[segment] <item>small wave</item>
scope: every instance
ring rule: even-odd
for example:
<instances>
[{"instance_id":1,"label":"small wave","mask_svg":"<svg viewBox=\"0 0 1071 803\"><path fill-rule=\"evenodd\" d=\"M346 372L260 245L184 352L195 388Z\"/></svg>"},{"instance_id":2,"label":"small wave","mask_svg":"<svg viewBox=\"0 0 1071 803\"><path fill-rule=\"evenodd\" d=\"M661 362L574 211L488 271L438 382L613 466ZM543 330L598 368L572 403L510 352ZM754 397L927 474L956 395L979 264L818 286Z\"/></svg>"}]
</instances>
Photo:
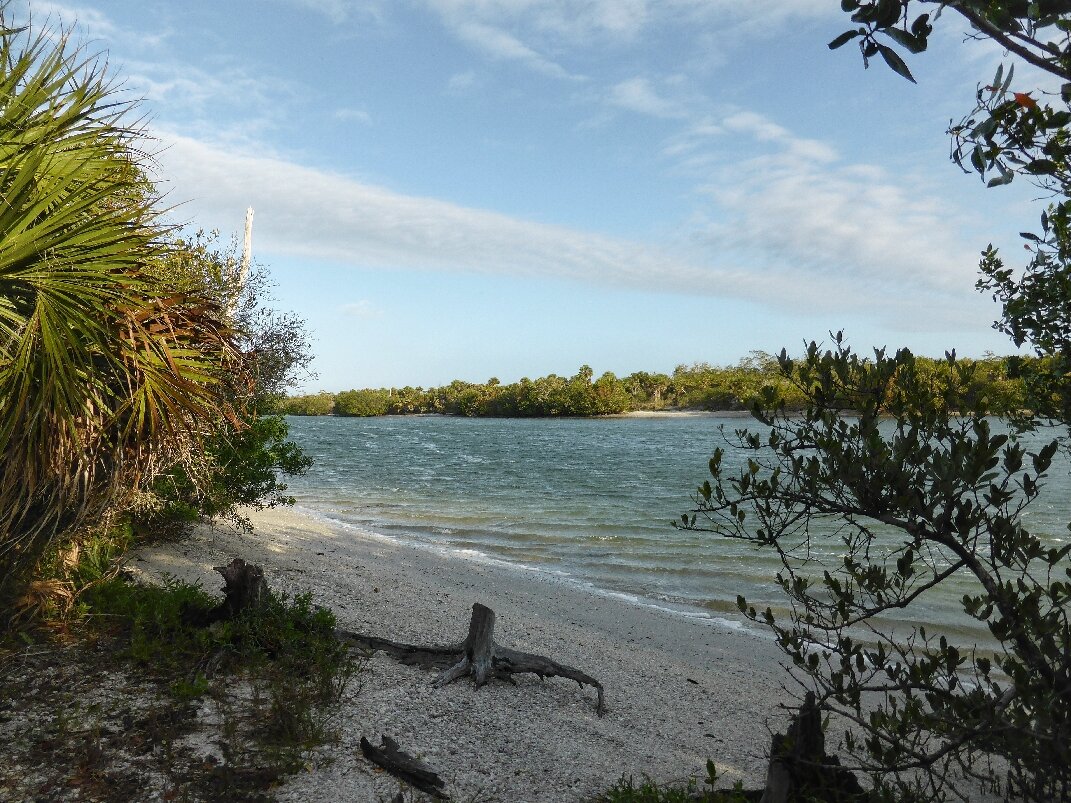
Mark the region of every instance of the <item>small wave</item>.
<instances>
[{"instance_id":1,"label":"small wave","mask_svg":"<svg viewBox=\"0 0 1071 803\"><path fill-rule=\"evenodd\" d=\"M745 622L720 616L692 607L663 603L637 594L598 587L590 580L576 577L564 570L503 559L474 548L431 543L414 538L385 534L364 527L360 527L326 513L301 506L295 506L293 510L311 519L355 533L363 537L414 548L446 557L469 561L538 576L600 597L614 599L636 607L657 610L674 616L705 623L733 631L743 632L762 637L771 637L766 633L751 627Z\"/></svg>"}]
</instances>

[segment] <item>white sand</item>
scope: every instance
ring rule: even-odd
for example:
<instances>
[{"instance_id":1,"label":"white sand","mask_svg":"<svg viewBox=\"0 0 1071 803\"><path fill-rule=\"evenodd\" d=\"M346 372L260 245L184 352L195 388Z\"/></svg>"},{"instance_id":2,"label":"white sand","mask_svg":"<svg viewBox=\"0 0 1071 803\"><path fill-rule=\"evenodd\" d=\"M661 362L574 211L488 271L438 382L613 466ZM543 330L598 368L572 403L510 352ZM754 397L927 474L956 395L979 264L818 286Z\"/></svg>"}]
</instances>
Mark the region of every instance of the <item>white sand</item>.
<instances>
[{"instance_id":1,"label":"white sand","mask_svg":"<svg viewBox=\"0 0 1071 803\"><path fill-rule=\"evenodd\" d=\"M546 655L586 672L604 683L608 711L601 719L595 712L595 692L566 680L519 676L517 686L493 682L477 691L465 680L442 689L431 688L432 673L398 664L378 653L346 694L338 712L341 740L325 749L316 769L294 776L278 793L281 801L389 799L398 789L398 781L374 768L358 751L362 734L377 745L383 732L439 771L453 800L563 803L588 799L621 777L649 775L660 782L704 775L706 758L713 758L728 784L741 777L748 786L762 785L770 727L783 730L786 717L777 705L790 700L780 686L788 676L779 666L780 654L770 639L734 630L709 619L693 618L591 591L548 574L415 547L287 510L255 512L253 536L205 526L189 541L145 549L130 564L153 577L170 574L217 590L222 583L212 568L238 556L262 566L272 588L292 594L311 592L316 603L332 608L345 629L402 641L437 644L459 641L465 634L472 604L479 601L497 612L496 640L505 646Z\"/></svg>"}]
</instances>

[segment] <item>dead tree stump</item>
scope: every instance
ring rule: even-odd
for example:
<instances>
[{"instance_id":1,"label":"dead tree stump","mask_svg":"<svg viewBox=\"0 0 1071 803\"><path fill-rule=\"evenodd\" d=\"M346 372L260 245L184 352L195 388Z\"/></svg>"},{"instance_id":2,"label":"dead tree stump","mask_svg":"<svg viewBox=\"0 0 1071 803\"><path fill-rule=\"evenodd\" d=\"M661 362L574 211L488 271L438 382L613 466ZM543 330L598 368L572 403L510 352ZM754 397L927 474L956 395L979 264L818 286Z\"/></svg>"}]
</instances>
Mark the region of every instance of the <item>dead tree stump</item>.
<instances>
[{"instance_id":1,"label":"dead tree stump","mask_svg":"<svg viewBox=\"0 0 1071 803\"><path fill-rule=\"evenodd\" d=\"M403 664L442 670L432 683L438 688L465 677L471 677L478 688L493 677L513 682L512 675L525 673L534 674L543 679L550 677L562 677L576 681L580 686L589 685L597 690L597 713L601 716L605 712L603 687L601 683L586 673L543 656L521 652L502 647L494 641L495 614L493 610L479 603L474 603L468 633L464 641L457 644L438 646L411 645L345 631L337 631L340 638L369 651L384 651Z\"/></svg>"},{"instance_id":2,"label":"dead tree stump","mask_svg":"<svg viewBox=\"0 0 1071 803\"><path fill-rule=\"evenodd\" d=\"M212 613L217 620L230 620L247 610L257 609L268 594L268 587L261 568L253 564L247 564L242 558L235 558L226 566L213 568L223 576L225 584L224 591L225 599Z\"/></svg>"},{"instance_id":3,"label":"dead tree stump","mask_svg":"<svg viewBox=\"0 0 1071 803\"><path fill-rule=\"evenodd\" d=\"M807 692L804 703L792 720L786 734L773 734L766 785L759 803L786 803L790 801L814 799L835 803L854 803L865 799L865 792L853 773L841 767L836 756L826 756L821 717L813 692Z\"/></svg>"},{"instance_id":4,"label":"dead tree stump","mask_svg":"<svg viewBox=\"0 0 1071 803\"><path fill-rule=\"evenodd\" d=\"M576 681L582 687L588 684L597 690L597 713L601 716L605 713L603 685L586 673L543 656L504 648L494 641L495 612L481 603L474 603L468 633L461 643L443 646L410 645L341 630L335 631L340 640L367 651L382 650L404 664L442 670L433 682L436 687L441 687L467 676L472 677L477 688L482 686L492 677L514 682L512 676L516 674L534 674L543 679L550 677L562 677ZM214 567L224 578L224 600L208 612L187 611L182 614L190 623L203 626L220 621L233 619L248 610L257 609L269 594L262 568L235 557L228 566Z\"/></svg>"},{"instance_id":5,"label":"dead tree stump","mask_svg":"<svg viewBox=\"0 0 1071 803\"><path fill-rule=\"evenodd\" d=\"M268 587L261 568L253 564L249 564L240 558L235 558L226 566L213 567L224 578L224 600L212 609L205 610L196 606L184 606L181 613L182 619L186 624L199 627L205 627L216 622L233 620L247 610L254 610L260 607L269 594Z\"/></svg>"}]
</instances>

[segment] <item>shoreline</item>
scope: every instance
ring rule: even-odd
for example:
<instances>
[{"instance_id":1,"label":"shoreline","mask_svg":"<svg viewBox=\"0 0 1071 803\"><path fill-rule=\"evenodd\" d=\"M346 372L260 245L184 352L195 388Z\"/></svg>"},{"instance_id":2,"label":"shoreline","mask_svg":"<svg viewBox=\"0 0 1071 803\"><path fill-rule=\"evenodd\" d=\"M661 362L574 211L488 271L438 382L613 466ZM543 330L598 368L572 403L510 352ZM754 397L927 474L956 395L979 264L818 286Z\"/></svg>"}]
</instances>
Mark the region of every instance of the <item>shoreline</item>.
<instances>
[{"instance_id":1,"label":"shoreline","mask_svg":"<svg viewBox=\"0 0 1071 803\"><path fill-rule=\"evenodd\" d=\"M742 619L734 619L693 602L644 596L642 592L621 590L597 585L595 581L569 571L548 568L541 564L518 562L492 554L475 547L456 546L442 543L421 542L415 537L381 533L334 517L330 513L297 504L287 509L291 513L325 527L351 533L357 538L390 544L404 551L412 550L435 559L460 561L477 565L486 565L494 571L518 577L532 577L586 595L608 598L630 607L655 609L676 617L700 621L721 630L746 633L751 636L765 640L772 640L773 636Z\"/></svg>"},{"instance_id":2,"label":"shoreline","mask_svg":"<svg viewBox=\"0 0 1071 803\"><path fill-rule=\"evenodd\" d=\"M521 676L516 686L494 683L477 690L465 681L434 690L431 673L398 664L378 652L347 691L338 711L339 742L322 748L316 769L293 777L277 791L279 800L332 799L375 800L397 792L397 781L373 769L358 751L361 735L376 743L383 732L440 772L452 797L460 800L482 791L481 800L555 802L585 799L606 789L622 776L649 776L661 783L705 775L705 759L712 758L726 784L763 785L770 729L785 727L778 704L790 702L781 686L790 679L780 667L781 654L771 640L706 619L621 599L543 573L416 547L285 509L253 512L254 534L205 525L188 540L141 549L129 562L135 571L157 581L168 574L215 591L221 582L212 568L238 556L262 566L271 588L293 595L311 591L314 603L333 609L343 629L410 643L445 644L463 638L473 602L482 602L497 613L496 640L511 648L542 654L591 674L605 685L607 715L596 716L593 691L564 680Z\"/></svg>"}]
</instances>

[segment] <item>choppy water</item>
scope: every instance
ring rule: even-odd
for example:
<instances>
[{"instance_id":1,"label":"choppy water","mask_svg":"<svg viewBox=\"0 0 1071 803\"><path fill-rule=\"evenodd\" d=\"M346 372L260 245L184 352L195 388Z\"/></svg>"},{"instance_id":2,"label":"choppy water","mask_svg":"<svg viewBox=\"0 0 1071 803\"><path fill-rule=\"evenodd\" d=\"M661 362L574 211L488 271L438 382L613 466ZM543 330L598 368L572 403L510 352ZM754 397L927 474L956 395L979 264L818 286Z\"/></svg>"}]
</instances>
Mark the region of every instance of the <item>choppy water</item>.
<instances>
[{"instance_id":1,"label":"choppy water","mask_svg":"<svg viewBox=\"0 0 1071 803\"><path fill-rule=\"evenodd\" d=\"M724 424L727 431L753 423L741 418L485 419L413 416L372 418L290 417L291 437L316 461L308 474L288 481L299 507L329 519L435 549L460 552L477 559L497 559L553 573L600 590L739 623L735 600L742 593L750 602L777 607L783 599L773 581L779 564L767 550L708 534L675 530L671 523L690 507L694 488L709 476L706 465L715 446L727 446L717 427ZM1029 528L1057 542L1067 537L1069 477L1066 464L1055 465L1049 493L1029 508ZM911 615L914 621L986 642L986 635L957 614L959 600L971 587L953 581Z\"/></svg>"}]
</instances>

